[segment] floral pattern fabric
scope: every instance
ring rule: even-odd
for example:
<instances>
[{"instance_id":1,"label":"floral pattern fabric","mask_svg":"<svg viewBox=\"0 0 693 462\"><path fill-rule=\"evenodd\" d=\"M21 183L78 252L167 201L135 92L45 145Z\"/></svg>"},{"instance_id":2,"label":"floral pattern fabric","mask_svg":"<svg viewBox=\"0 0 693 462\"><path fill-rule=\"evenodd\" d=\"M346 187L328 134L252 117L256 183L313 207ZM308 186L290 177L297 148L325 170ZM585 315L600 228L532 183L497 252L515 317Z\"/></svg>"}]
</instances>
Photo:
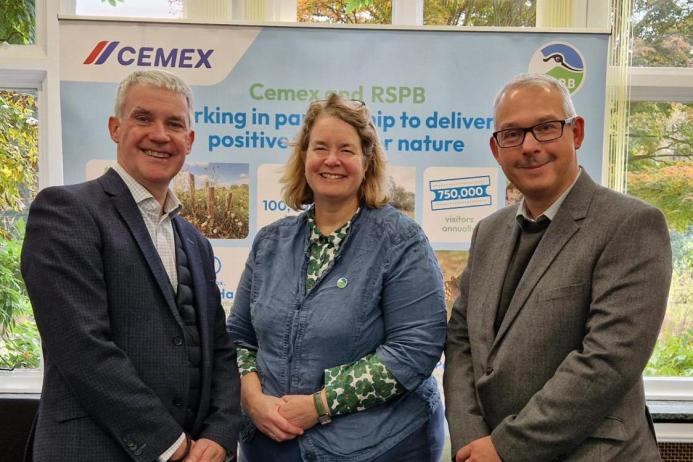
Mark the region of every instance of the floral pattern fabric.
<instances>
[{"instance_id":1,"label":"floral pattern fabric","mask_svg":"<svg viewBox=\"0 0 693 462\"><path fill-rule=\"evenodd\" d=\"M339 366L325 370L324 377L326 394L328 406L332 415L340 415L364 410L383 403L389 399L405 392L404 386L400 385L375 354L371 354L351 364Z\"/></svg>"},{"instance_id":2,"label":"floral pattern fabric","mask_svg":"<svg viewBox=\"0 0 693 462\"><path fill-rule=\"evenodd\" d=\"M309 245L309 258L307 267L306 282L306 293L310 291L323 274L327 271L339 250L342 242L348 234L351 224L351 220L331 234L326 236L321 233L315 222L313 208L308 213L308 225L310 230ZM354 216L358 215L358 209L357 211Z\"/></svg>"}]
</instances>

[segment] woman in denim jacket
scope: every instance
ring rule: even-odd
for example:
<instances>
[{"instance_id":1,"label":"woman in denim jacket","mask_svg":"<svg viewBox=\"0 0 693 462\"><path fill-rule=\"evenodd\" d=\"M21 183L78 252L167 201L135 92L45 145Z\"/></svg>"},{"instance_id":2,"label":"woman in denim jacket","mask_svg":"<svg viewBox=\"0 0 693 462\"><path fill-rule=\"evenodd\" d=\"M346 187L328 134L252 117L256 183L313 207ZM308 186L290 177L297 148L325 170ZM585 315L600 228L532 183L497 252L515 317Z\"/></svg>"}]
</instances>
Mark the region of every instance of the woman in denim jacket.
<instances>
[{"instance_id":1,"label":"woman in denim jacket","mask_svg":"<svg viewBox=\"0 0 693 462\"><path fill-rule=\"evenodd\" d=\"M365 104L331 95L327 101L311 103L283 177L285 202L295 210L314 204L299 215L285 218L258 231L239 285L228 327L237 348L239 368L242 376L242 402L247 419L241 435L241 459L248 461L397 461L438 462L442 451L444 420L442 406L432 371L441 354L445 338L446 314L442 277L433 252L420 226L387 204L385 188L385 156Z\"/></svg>"}]
</instances>

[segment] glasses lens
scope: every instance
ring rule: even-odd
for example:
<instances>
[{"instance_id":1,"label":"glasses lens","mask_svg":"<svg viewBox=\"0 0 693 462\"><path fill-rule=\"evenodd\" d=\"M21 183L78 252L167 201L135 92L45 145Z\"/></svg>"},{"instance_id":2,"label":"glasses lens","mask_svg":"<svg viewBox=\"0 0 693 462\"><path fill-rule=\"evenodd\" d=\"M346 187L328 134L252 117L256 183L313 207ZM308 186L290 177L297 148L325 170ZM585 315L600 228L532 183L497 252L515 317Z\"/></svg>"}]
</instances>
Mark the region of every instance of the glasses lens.
<instances>
[{"instance_id":1,"label":"glasses lens","mask_svg":"<svg viewBox=\"0 0 693 462\"><path fill-rule=\"evenodd\" d=\"M532 131L535 137L539 141L548 141L559 138L562 134L563 124L559 121L552 121L537 125L532 128Z\"/></svg>"},{"instance_id":2,"label":"glasses lens","mask_svg":"<svg viewBox=\"0 0 693 462\"><path fill-rule=\"evenodd\" d=\"M496 137L500 147L509 147L516 146L522 144L524 136L524 130L520 129L509 129L507 130L503 130L498 132Z\"/></svg>"}]
</instances>

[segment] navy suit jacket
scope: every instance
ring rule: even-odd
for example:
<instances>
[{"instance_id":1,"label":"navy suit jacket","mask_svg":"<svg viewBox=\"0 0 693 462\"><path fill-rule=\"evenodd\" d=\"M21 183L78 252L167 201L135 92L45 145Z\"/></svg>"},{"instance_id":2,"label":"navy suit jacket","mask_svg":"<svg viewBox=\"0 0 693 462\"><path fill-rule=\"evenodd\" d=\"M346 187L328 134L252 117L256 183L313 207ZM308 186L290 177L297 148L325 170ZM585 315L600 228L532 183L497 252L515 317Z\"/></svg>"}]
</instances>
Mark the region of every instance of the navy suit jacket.
<instances>
[{"instance_id":1,"label":"navy suit jacket","mask_svg":"<svg viewBox=\"0 0 693 462\"><path fill-rule=\"evenodd\" d=\"M22 272L32 303L44 350L44 383L34 439L34 460L152 461L172 445L182 432L190 377L183 325L175 302L172 287L137 206L126 185L115 171L110 170L100 178L81 184L44 189L36 198L30 210L22 256ZM208 241L191 225L177 216L173 221L188 256L193 278L202 354L200 403L197 409L192 438L211 438L235 455L240 417L239 382L234 349L225 329L225 318L215 280L212 249Z\"/></svg>"}]
</instances>

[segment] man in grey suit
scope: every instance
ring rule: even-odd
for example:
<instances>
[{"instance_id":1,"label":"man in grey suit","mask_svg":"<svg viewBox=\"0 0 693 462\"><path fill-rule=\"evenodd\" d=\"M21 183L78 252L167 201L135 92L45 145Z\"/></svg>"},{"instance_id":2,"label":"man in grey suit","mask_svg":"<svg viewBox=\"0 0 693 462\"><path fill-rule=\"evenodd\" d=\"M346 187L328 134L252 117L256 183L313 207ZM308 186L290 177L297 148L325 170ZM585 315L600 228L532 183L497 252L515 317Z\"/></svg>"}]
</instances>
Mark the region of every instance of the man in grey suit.
<instances>
[{"instance_id":1,"label":"man in grey suit","mask_svg":"<svg viewBox=\"0 0 693 462\"><path fill-rule=\"evenodd\" d=\"M76 185L43 189L30 208L22 259L22 269L43 343L45 367L41 401L35 427L33 453L34 461L221 461L235 454L240 421L239 382L234 349L225 330L225 318L216 284L211 245L194 227L177 215L181 206L168 184L180 170L193 143L191 90L185 82L164 71L136 71L120 82L114 116L108 120L109 135L117 145L117 165L96 180Z\"/></svg>"},{"instance_id":2,"label":"man in grey suit","mask_svg":"<svg viewBox=\"0 0 693 462\"><path fill-rule=\"evenodd\" d=\"M473 234L468 263L461 279L461 294L454 306L448 327L444 384L453 455L455 461L660 461L652 423L645 405L641 374L651 354L664 315L671 275L671 252L666 223L661 213L647 204L597 185L578 164L576 153L584 138L584 120L577 115L565 86L551 77L531 74L516 77L501 90L495 102L495 132L490 140L492 153L510 181L524 194L521 204L505 208L480 221Z\"/></svg>"}]
</instances>

